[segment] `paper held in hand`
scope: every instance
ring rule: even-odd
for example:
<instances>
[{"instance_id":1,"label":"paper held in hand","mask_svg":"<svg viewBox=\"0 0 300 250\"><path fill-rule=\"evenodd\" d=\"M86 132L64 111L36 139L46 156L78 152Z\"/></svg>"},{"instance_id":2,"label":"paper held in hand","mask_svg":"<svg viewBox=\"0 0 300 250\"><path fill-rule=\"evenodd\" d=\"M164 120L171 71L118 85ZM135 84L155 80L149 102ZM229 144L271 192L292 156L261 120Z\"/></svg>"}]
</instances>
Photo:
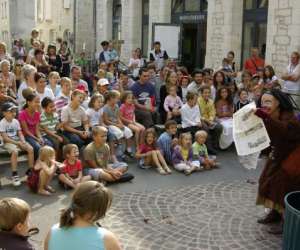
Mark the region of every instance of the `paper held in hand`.
<instances>
[{"instance_id":1,"label":"paper held in hand","mask_svg":"<svg viewBox=\"0 0 300 250\"><path fill-rule=\"evenodd\" d=\"M242 165L247 168L256 168L258 158L260 151L270 146L270 139L262 119L256 116L253 111L256 107L255 103L253 102L243 107L233 115L233 137L238 155L243 157L240 157L240 161Z\"/></svg>"}]
</instances>

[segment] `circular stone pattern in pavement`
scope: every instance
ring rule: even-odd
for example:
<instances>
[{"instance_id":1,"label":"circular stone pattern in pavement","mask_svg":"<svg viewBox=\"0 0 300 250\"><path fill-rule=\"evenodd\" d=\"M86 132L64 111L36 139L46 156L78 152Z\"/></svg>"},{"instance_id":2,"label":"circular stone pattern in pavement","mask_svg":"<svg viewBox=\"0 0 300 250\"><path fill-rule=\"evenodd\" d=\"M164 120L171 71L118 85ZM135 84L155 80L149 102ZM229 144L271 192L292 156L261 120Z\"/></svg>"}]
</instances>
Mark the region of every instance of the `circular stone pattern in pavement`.
<instances>
[{"instance_id":1,"label":"circular stone pattern in pavement","mask_svg":"<svg viewBox=\"0 0 300 250\"><path fill-rule=\"evenodd\" d=\"M115 195L113 205L106 218L102 223L107 228L113 231L120 239L125 250L204 250L208 249L217 250L217 249L224 250L242 249L273 250L281 249L281 237L270 235L267 231L268 227L257 224L256 219L264 215L263 208L255 206L257 186L241 182L233 183L222 183L203 185L191 186L167 190L158 190L154 192L144 193L119 193Z\"/></svg>"}]
</instances>

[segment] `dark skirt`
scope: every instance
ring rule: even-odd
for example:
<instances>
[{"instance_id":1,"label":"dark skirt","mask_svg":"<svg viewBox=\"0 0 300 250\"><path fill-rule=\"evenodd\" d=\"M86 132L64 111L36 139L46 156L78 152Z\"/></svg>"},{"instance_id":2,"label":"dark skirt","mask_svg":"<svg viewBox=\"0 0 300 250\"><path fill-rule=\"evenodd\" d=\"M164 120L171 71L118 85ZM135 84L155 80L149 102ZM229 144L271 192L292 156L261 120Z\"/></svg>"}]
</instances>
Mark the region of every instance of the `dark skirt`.
<instances>
[{"instance_id":1,"label":"dark skirt","mask_svg":"<svg viewBox=\"0 0 300 250\"><path fill-rule=\"evenodd\" d=\"M268 208L277 210L278 212L282 213L284 209L284 196L290 192L300 190L300 176L292 175L287 172L282 166L282 164L275 164L273 160L268 160L264 169L260 177L259 182L257 202L258 205L263 205ZM293 164L299 164L299 162L297 163L293 162Z\"/></svg>"}]
</instances>

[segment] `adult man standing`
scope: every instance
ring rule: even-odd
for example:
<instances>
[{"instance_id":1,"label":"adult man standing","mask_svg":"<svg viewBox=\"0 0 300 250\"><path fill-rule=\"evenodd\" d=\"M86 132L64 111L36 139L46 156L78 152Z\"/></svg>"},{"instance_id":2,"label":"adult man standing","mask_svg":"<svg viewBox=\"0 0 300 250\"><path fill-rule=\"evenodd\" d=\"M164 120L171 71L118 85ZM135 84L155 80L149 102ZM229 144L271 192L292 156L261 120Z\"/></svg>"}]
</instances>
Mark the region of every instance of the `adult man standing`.
<instances>
[{"instance_id":1,"label":"adult man standing","mask_svg":"<svg viewBox=\"0 0 300 250\"><path fill-rule=\"evenodd\" d=\"M259 49L255 47L251 49L251 57L246 60L244 65L244 69L250 72L251 72L252 75L256 74L258 69L260 68L264 68L264 65L265 63L263 59L259 57Z\"/></svg>"},{"instance_id":2,"label":"adult man standing","mask_svg":"<svg viewBox=\"0 0 300 250\"><path fill-rule=\"evenodd\" d=\"M192 74L194 81L189 84L187 89L189 93L190 92L193 92L199 95L200 95L200 90L204 80L204 76L205 76L203 71L198 69L196 69Z\"/></svg>"},{"instance_id":3,"label":"adult man standing","mask_svg":"<svg viewBox=\"0 0 300 250\"><path fill-rule=\"evenodd\" d=\"M99 63L106 62L104 63L108 63L110 62L110 58L109 43L108 41L102 41L101 44L103 51L100 53L99 58Z\"/></svg>"},{"instance_id":4,"label":"adult man standing","mask_svg":"<svg viewBox=\"0 0 300 250\"><path fill-rule=\"evenodd\" d=\"M161 49L161 43L158 41L157 40L154 44L154 51L153 49L150 53L150 62L154 62L157 70L161 70L161 68L165 65L165 61L170 58L169 57L166 51Z\"/></svg>"},{"instance_id":5,"label":"adult man standing","mask_svg":"<svg viewBox=\"0 0 300 250\"><path fill-rule=\"evenodd\" d=\"M142 68L139 73L140 79L131 87L131 91L132 91L135 98L135 104L136 108L135 113L137 121L144 125L147 129L148 128L154 125L154 119L153 114L155 114L155 89L153 85L149 82L149 73L147 69L146 68Z\"/></svg>"},{"instance_id":6,"label":"adult man standing","mask_svg":"<svg viewBox=\"0 0 300 250\"><path fill-rule=\"evenodd\" d=\"M283 90L291 95L298 107L300 107L300 58L300 54L297 52L293 52L291 55L291 59L290 63L287 68L285 73L284 73L281 78L285 81L284 82Z\"/></svg>"}]
</instances>

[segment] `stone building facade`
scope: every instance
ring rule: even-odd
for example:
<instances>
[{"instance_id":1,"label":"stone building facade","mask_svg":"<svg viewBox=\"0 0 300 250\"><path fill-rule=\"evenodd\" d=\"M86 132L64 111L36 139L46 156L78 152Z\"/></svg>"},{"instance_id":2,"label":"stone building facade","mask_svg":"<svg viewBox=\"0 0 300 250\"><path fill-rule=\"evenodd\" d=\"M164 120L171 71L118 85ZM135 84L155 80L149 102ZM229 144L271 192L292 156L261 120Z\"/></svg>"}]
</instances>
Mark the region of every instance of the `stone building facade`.
<instances>
[{"instance_id":1,"label":"stone building facade","mask_svg":"<svg viewBox=\"0 0 300 250\"><path fill-rule=\"evenodd\" d=\"M35 0L0 0L0 40L5 42L8 46L9 50L14 39L23 38L29 35L31 31L35 26Z\"/></svg>"},{"instance_id":2,"label":"stone building facade","mask_svg":"<svg viewBox=\"0 0 300 250\"><path fill-rule=\"evenodd\" d=\"M35 0L35 11L35 28L39 30L40 34L40 39L44 42L46 46L51 43L55 43L57 38L59 37L67 41L72 44L74 43L73 39L74 7L74 1L70 0Z\"/></svg>"},{"instance_id":3,"label":"stone building facade","mask_svg":"<svg viewBox=\"0 0 300 250\"><path fill-rule=\"evenodd\" d=\"M170 0L96 0L96 47L99 52L101 40L118 40L121 44L121 59L127 62L133 48L139 47L143 49L143 54L148 56L153 40L153 24L160 23L179 25L182 29L180 40L180 60L186 54L196 54L194 66L217 68L221 65L222 60L230 50L234 51L237 67L242 68L243 62L249 55L251 46L259 47L262 55L266 59L266 63L274 65L277 72L281 74L288 63L291 52L300 50L300 1L293 0ZM115 24L115 20L119 20L119 37L114 36L113 28ZM190 43L197 38L197 44L192 47L190 52L183 50ZM121 19L114 18L117 2L121 11Z\"/></svg>"}]
</instances>

